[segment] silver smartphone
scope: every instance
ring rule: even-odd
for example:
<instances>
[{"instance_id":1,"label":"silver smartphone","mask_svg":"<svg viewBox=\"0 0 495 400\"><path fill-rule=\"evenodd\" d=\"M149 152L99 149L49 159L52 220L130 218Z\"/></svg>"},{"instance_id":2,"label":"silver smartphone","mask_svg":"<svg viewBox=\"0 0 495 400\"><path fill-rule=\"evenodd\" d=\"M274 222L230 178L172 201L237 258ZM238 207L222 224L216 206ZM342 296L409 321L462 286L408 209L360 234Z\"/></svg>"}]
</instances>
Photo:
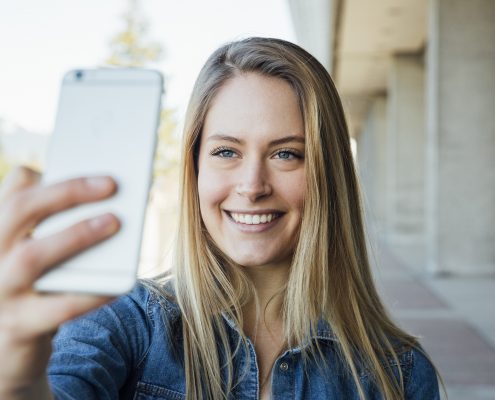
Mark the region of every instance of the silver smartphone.
<instances>
[{"instance_id":1,"label":"silver smartphone","mask_svg":"<svg viewBox=\"0 0 495 400\"><path fill-rule=\"evenodd\" d=\"M139 261L144 217L152 178L152 172L164 79L158 71L144 69L93 69L69 71L63 79L54 131L49 144L46 164L42 180L45 185L75 177L103 175L110 175L117 181L118 191L113 197L94 203L82 205L50 217L38 226L32 235L42 237L59 231L79 221L108 212L114 213L121 220L121 229L116 235L66 261L41 277L35 284L36 290L55 292L76 292L113 295L124 293L132 288L135 283Z\"/></svg>"}]
</instances>

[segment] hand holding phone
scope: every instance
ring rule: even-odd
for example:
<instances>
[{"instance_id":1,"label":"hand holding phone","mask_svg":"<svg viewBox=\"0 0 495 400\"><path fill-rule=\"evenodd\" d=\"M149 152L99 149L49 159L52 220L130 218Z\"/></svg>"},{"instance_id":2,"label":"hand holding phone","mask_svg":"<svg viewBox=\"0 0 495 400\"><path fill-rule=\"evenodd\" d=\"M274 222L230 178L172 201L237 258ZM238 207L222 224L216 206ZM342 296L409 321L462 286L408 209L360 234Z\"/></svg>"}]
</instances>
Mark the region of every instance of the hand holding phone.
<instances>
[{"instance_id":1,"label":"hand holding phone","mask_svg":"<svg viewBox=\"0 0 495 400\"><path fill-rule=\"evenodd\" d=\"M41 277L34 285L37 290L55 292L77 292L112 295L121 294L131 289L136 280L144 217L152 175L152 167L155 149L162 91L162 76L156 71L141 69L97 69L69 71L63 80L54 132L49 145L46 169L43 176L43 184L50 184L77 177L103 175L111 176L117 183L117 193L107 200L78 206L52 216L37 227L33 234L34 237L43 237L61 230L72 224L99 214L112 213L121 220L121 230L114 237L66 261Z\"/></svg>"},{"instance_id":2,"label":"hand holding phone","mask_svg":"<svg viewBox=\"0 0 495 400\"><path fill-rule=\"evenodd\" d=\"M111 237L119 228L119 221L110 214L98 215L89 220L80 221L60 231L42 238L33 238L30 233L32 228L42 220L69 208L106 199L115 192L116 185L108 176L92 180L78 178L49 185L40 185L40 175L32 169L17 167L10 172L0 186L0 269L0 353L4 355L4 360L0 373L0 399L51 398L45 375L45 371L51 351L51 337L60 324L104 304L113 298L108 297L78 294L41 294L32 290L34 281L59 263Z\"/></svg>"},{"instance_id":3,"label":"hand holding phone","mask_svg":"<svg viewBox=\"0 0 495 400\"><path fill-rule=\"evenodd\" d=\"M106 303L113 298L94 294L118 294L130 289L135 281L143 219L149 187L162 88L162 78L157 72L138 70L93 70L68 72L63 82L55 131L50 146L47 167L41 183L39 174L27 168L15 168L2 183L0 190L0 351L7 357L0 371L0 398L52 398L45 371L51 351L51 338L60 324ZM32 290L33 286L42 291L71 293L39 293Z\"/></svg>"}]
</instances>

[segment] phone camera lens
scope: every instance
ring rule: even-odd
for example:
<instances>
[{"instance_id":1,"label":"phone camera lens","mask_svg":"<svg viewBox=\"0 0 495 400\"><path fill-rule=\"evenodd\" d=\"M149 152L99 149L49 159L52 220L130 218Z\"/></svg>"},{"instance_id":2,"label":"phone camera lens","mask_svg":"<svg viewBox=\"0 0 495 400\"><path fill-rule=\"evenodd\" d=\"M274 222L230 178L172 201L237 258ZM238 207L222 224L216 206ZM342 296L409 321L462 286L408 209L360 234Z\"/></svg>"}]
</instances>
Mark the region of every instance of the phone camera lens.
<instances>
[{"instance_id":1,"label":"phone camera lens","mask_svg":"<svg viewBox=\"0 0 495 400\"><path fill-rule=\"evenodd\" d=\"M75 75L76 79L81 80L83 77L83 72L81 71L76 71Z\"/></svg>"}]
</instances>

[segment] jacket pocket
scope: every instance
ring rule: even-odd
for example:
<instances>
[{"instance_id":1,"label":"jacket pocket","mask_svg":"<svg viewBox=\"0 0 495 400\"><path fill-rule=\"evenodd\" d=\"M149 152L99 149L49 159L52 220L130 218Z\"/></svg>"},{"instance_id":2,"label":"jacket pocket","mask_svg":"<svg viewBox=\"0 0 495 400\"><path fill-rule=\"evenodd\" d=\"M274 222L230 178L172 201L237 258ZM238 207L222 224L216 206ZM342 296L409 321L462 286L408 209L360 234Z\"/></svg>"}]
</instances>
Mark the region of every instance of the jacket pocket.
<instances>
[{"instance_id":1,"label":"jacket pocket","mask_svg":"<svg viewBox=\"0 0 495 400\"><path fill-rule=\"evenodd\" d=\"M133 400L184 400L186 395L179 392L168 389L164 387L143 382L138 382L135 395Z\"/></svg>"}]
</instances>

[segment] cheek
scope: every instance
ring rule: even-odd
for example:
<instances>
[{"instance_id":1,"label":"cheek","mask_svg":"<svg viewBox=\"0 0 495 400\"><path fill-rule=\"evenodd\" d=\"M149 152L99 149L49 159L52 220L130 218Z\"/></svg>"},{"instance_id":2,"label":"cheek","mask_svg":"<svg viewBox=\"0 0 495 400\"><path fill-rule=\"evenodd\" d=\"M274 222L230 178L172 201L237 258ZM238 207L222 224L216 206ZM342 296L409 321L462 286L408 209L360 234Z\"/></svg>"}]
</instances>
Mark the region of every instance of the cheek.
<instances>
[{"instance_id":1,"label":"cheek","mask_svg":"<svg viewBox=\"0 0 495 400\"><path fill-rule=\"evenodd\" d=\"M214 208L218 208L219 205L228 194L228 188L223 179L219 179L218 175L206 168L201 168L198 174L198 192L201 211L204 220L208 219L209 213L211 213Z\"/></svg>"},{"instance_id":2,"label":"cheek","mask_svg":"<svg viewBox=\"0 0 495 400\"><path fill-rule=\"evenodd\" d=\"M294 192L292 201L297 209L301 212L302 212L304 205L306 186L304 183L301 183L296 189Z\"/></svg>"},{"instance_id":3,"label":"cheek","mask_svg":"<svg viewBox=\"0 0 495 400\"><path fill-rule=\"evenodd\" d=\"M278 193L283 193L285 199L290 206L293 211L297 211L302 212L304 205L305 196L306 190L306 186L305 175L303 171L295 175L293 175L288 179L284 180L279 187Z\"/></svg>"}]
</instances>

